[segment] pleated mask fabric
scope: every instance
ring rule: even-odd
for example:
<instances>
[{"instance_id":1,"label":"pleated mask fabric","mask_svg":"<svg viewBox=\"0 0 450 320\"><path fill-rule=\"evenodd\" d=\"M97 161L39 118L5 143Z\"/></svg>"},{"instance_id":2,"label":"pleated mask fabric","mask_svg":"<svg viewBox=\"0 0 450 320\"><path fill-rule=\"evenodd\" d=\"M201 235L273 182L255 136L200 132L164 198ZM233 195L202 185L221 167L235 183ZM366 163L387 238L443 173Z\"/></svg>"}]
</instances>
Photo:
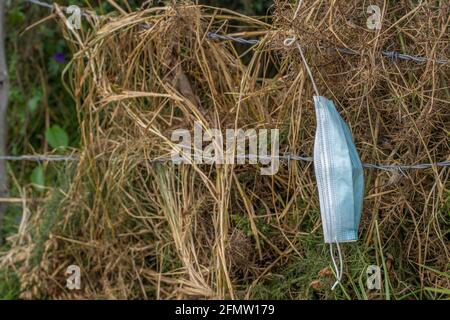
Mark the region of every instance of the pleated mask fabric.
<instances>
[{"instance_id":1,"label":"pleated mask fabric","mask_svg":"<svg viewBox=\"0 0 450 320\"><path fill-rule=\"evenodd\" d=\"M363 203L364 189L364 178L363 167L359 157L349 128L337 111L333 102L322 96L314 96L314 100L317 123L314 146L314 167L319 195L321 216L325 243L332 243L351 242L358 240L358 231Z\"/></svg>"}]
</instances>

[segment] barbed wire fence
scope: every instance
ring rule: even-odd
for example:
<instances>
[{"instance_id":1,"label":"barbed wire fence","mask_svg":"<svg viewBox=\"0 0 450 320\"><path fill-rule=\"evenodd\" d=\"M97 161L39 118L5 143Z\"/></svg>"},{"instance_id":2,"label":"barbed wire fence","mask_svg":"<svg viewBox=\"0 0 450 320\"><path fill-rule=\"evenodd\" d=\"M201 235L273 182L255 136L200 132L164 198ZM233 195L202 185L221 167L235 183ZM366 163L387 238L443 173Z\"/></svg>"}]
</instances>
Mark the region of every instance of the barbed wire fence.
<instances>
[{"instance_id":1,"label":"barbed wire fence","mask_svg":"<svg viewBox=\"0 0 450 320\"><path fill-rule=\"evenodd\" d=\"M363 167L370 169L375 169L389 171L398 171L420 169L427 169L435 167L450 167L450 160L433 163L403 164L383 164L363 163ZM19 155L17 156L11 155L0 156L0 160L7 161L20 161L43 162L75 162L80 160L79 156L73 155ZM405 54L395 51L383 50L380 54L393 60L403 60L421 63L431 61L441 65L448 64L448 60L444 59L433 59L426 57ZM313 157L308 156L292 155L287 153L280 156L260 156L252 154L243 155L239 155L235 158L244 158L248 159L256 157L265 160L269 160L276 158L281 161L291 161L314 162ZM207 39L214 40L231 41L242 44L255 45L261 42L257 39L246 39L241 37L237 37L229 35L220 34L216 32L206 32ZM25 2L53 10L55 8L55 4L37 0L24 0ZM154 159L146 159L145 161L156 163L171 162L171 157L161 157ZM356 55L360 53L348 48L333 48L343 54ZM149 25L144 25L143 28L149 28Z\"/></svg>"}]
</instances>

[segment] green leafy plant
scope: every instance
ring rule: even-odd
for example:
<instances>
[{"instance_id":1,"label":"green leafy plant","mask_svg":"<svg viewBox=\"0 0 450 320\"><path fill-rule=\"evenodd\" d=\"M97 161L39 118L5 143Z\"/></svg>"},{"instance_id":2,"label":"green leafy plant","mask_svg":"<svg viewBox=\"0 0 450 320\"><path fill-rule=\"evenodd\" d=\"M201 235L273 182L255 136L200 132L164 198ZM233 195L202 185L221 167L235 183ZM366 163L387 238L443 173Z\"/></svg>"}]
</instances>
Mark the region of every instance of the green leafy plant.
<instances>
[{"instance_id":1,"label":"green leafy plant","mask_svg":"<svg viewBox=\"0 0 450 320\"><path fill-rule=\"evenodd\" d=\"M65 130L58 125L53 125L53 126L47 129L45 133L45 137L50 146L55 149L67 147L69 144L69 140L68 135Z\"/></svg>"}]
</instances>

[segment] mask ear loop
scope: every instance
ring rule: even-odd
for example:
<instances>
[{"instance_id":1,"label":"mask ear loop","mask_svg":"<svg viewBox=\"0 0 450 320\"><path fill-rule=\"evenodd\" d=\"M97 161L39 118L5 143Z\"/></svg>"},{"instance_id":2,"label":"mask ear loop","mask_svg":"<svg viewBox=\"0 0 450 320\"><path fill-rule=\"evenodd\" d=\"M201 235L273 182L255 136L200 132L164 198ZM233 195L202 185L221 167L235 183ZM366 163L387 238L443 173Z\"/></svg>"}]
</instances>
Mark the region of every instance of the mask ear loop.
<instances>
[{"instance_id":1,"label":"mask ear loop","mask_svg":"<svg viewBox=\"0 0 450 320\"><path fill-rule=\"evenodd\" d=\"M303 51L300 45L296 39L296 35L292 35L292 36L285 39L283 43L284 45L289 47L290 46L295 43L300 53L302 60L313 86L316 96L320 96L317 87L306 59L303 53Z\"/></svg>"},{"instance_id":2,"label":"mask ear loop","mask_svg":"<svg viewBox=\"0 0 450 320\"><path fill-rule=\"evenodd\" d=\"M336 281L333 285L331 289L332 290L334 290L339 283L341 282L343 271L343 262L342 253L340 247L339 242L336 241L336 245L338 250L339 264L339 270L335 259L333 249L333 243L330 243L330 253L335 271L336 277Z\"/></svg>"}]
</instances>

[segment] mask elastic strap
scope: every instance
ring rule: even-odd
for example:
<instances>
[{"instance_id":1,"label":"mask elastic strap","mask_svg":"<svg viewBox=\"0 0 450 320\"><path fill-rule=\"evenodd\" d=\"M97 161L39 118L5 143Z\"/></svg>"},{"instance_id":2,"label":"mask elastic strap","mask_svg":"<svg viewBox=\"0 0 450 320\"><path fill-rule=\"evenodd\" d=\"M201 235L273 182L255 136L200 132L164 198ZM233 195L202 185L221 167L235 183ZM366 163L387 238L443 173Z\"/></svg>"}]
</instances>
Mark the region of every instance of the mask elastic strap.
<instances>
[{"instance_id":1,"label":"mask elastic strap","mask_svg":"<svg viewBox=\"0 0 450 320\"><path fill-rule=\"evenodd\" d=\"M283 43L286 46L290 46L295 42L298 49L300 53L301 57L306 69L312 83L313 87L314 90L317 96L320 96L315 82L308 64L305 57L303 53L303 51L300 45L296 39L296 35L292 34L290 37L285 39ZM303 2L303 0L299 0L297 6L296 10L294 14L292 22L294 20L295 20L299 13Z\"/></svg>"},{"instance_id":2,"label":"mask elastic strap","mask_svg":"<svg viewBox=\"0 0 450 320\"><path fill-rule=\"evenodd\" d=\"M320 96L315 82L313 76L306 59L303 53L303 51L300 45L296 39L296 35L292 35L291 37L285 39L283 43L286 46L290 46L294 43L295 43L300 53L302 60L304 64L309 77L312 83L314 91L317 96Z\"/></svg>"},{"instance_id":3,"label":"mask elastic strap","mask_svg":"<svg viewBox=\"0 0 450 320\"><path fill-rule=\"evenodd\" d=\"M319 93L311 71L305 57L303 53L303 51L299 43L297 42L296 41L296 45L299 51L304 64L311 81L313 86L313 88L317 96L319 96Z\"/></svg>"},{"instance_id":4,"label":"mask elastic strap","mask_svg":"<svg viewBox=\"0 0 450 320\"><path fill-rule=\"evenodd\" d=\"M333 250L333 243L330 243L330 253L332 260L336 277L336 281L330 290L334 290L339 283L341 282L343 271L343 262L342 253L340 247L339 242L336 241L336 244L338 251L339 265L339 269L338 267L335 258Z\"/></svg>"}]
</instances>

